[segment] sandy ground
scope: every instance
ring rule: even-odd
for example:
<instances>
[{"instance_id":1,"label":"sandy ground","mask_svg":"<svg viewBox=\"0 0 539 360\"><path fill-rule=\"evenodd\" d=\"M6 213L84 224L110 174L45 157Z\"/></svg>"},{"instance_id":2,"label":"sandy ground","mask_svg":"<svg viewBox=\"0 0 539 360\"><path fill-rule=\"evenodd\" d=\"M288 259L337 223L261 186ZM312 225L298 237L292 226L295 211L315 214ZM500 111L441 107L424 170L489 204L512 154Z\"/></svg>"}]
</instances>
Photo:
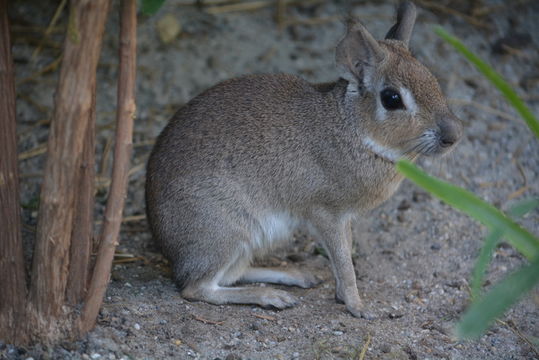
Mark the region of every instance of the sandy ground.
<instances>
[{"instance_id":1,"label":"sandy ground","mask_svg":"<svg viewBox=\"0 0 539 360\"><path fill-rule=\"evenodd\" d=\"M456 341L451 331L469 302L468 279L486 230L475 222L406 181L392 199L354 224L356 272L360 294L377 319L369 321L352 317L334 298L334 284L327 259L317 252L315 240L298 233L288 248L271 256L264 264L304 267L325 280L315 289L287 288L302 301L297 307L279 312L251 306L219 306L183 301L171 280L165 261L153 246L145 220L126 222L122 228L120 251L140 259L115 266L97 327L83 340L54 347L38 346L21 350L0 343L0 359L357 359L363 349L366 359L539 359L538 351L524 341L523 336L539 337L539 294L536 288L476 342ZM134 139L135 151L125 216L144 215L144 166L151 144L176 109L198 93L224 79L251 73L294 73L316 83L335 79L334 47L344 29L337 17L350 12L358 16L376 37L382 38L394 19L394 3L389 1L324 2L288 7L287 16L296 20L323 19L315 25L294 24L280 31L274 22L275 8L215 15L169 0L154 17L140 19L138 73L138 114ZM489 1L487 14L477 18L488 30L448 13L421 9L411 46L417 56L437 75L452 107L465 124L466 137L449 157L423 160L419 163L433 174L464 187L505 210L515 200L539 194L539 143L499 94L477 72L433 33L433 25L440 24L463 40L502 73L539 115L539 38L539 1ZM50 117L57 73L49 73L21 82L58 57L62 33L55 33L34 61L30 57L41 35L14 32L16 57L20 151L26 153L46 142L48 126L35 124ZM100 159L113 132L116 89L118 30L116 3L109 24L99 71L98 94L98 215L102 213L110 167L110 156ZM40 154L21 161L25 230L25 238L30 242L36 219L36 202L45 156ZM51 1L39 5L18 1L11 11L16 24L47 25L57 5ZM522 256L504 243L497 250L487 275L491 285L524 263ZM169 44L163 44L156 31L156 22L170 14L182 24L182 33ZM539 235L539 211L524 217L522 224ZM498 41L507 36L515 50L499 54L493 50ZM465 1L443 1L451 8L463 12L469 11Z\"/></svg>"}]
</instances>

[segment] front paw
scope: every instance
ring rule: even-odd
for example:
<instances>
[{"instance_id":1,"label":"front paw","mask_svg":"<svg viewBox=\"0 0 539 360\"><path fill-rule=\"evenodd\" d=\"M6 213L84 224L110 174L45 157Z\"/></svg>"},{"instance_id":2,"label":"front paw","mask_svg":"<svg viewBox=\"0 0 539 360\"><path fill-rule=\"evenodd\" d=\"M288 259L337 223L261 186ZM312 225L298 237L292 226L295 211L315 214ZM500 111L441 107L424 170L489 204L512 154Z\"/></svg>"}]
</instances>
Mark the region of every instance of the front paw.
<instances>
[{"instance_id":1,"label":"front paw","mask_svg":"<svg viewBox=\"0 0 539 360\"><path fill-rule=\"evenodd\" d=\"M335 298L337 303L342 303L346 304L346 308L354 317L361 318L368 320L374 320L376 317L375 313L367 309L359 297L359 295L351 294L346 300L345 294L341 295L339 291L336 291Z\"/></svg>"},{"instance_id":2,"label":"front paw","mask_svg":"<svg viewBox=\"0 0 539 360\"><path fill-rule=\"evenodd\" d=\"M372 320L376 319L376 314L366 309L364 306L360 305L359 306L355 305L347 305L346 307L349 312L355 317L360 318L367 320Z\"/></svg>"}]
</instances>

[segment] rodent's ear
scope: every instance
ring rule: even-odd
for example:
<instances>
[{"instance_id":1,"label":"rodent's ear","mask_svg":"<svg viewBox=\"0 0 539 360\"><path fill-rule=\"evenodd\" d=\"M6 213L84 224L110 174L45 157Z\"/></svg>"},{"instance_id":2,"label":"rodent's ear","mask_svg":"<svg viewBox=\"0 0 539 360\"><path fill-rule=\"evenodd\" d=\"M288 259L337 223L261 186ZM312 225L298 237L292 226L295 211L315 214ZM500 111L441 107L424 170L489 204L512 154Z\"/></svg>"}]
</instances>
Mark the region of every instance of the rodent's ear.
<instances>
[{"instance_id":1,"label":"rodent's ear","mask_svg":"<svg viewBox=\"0 0 539 360\"><path fill-rule=\"evenodd\" d=\"M385 51L361 23L355 19L349 18L347 24L347 32L343 39L338 44L336 50L336 61L341 73L341 77L351 82L361 84L365 83L365 78L374 68L374 67L384 59L386 55Z\"/></svg>"},{"instance_id":2,"label":"rodent's ear","mask_svg":"<svg viewBox=\"0 0 539 360\"><path fill-rule=\"evenodd\" d=\"M416 18L416 7L412 2L406 1L401 3L398 9L397 14L397 21L391 28L386 35L385 39L389 39L398 40L402 41L407 48L409 43L415 22Z\"/></svg>"}]
</instances>

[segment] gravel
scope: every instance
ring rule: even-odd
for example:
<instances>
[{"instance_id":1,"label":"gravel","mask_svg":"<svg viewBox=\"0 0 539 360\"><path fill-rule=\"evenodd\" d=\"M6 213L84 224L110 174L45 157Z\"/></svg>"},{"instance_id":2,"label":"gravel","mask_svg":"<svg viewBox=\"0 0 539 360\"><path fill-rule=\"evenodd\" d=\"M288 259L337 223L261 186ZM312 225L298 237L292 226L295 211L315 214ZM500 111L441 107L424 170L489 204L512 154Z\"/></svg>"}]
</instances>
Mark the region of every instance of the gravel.
<instances>
[{"instance_id":1,"label":"gravel","mask_svg":"<svg viewBox=\"0 0 539 360\"><path fill-rule=\"evenodd\" d=\"M487 229L406 181L395 196L354 224L355 260L359 291L375 320L355 319L334 301L334 284L327 259L318 253L315 241L299 232L287 249L272 254L263 264L301 267L325 280L317 289L286 289L302 300L296 308L276 311L249 306L219 306L183 301L171 280L168 265L153 245L145 221L124 223L119 250L145 259L113 266L112 278L96 328L81 341L49 347L41 345L23 349L0 343L0 359L357 359L364 350L367 359L539 359L539 355L521 336L539 337L538 293L537 288L510 310L477 341L458 341L453 334L454 327L469 302L469 277ZM411 45L418 58L430 67L439 80L452 108L465 124L465 139L451 155L441 159L424 159L419 164L431 173L466 188L505 210L517 199L538 195L539 143L502 97L477 71L432 32L432 25L439 24L456 35L503 74L527 100L533 111L539 115L539 39L532 36L539 33L539 2L529 1L517 2L485 1L493 9L479 20L493 27L488 32L458 17L421 8ZM293 25L279 32L274 20L274 9L214 15L169 0L154 17L140 18L137 91L138 113L134 138L135 150L125 216L144 214L144 165L153 141L175 110L195 95L222 80L248 73L294 73L317 83L335 79L334 46L344 31L340 21L327 21L315 26ZM49 126L33 127L36 122L50 115L57 73L46 73L37 81L18 84L18 114L21 153L45 142ZM98 155L112 133L116 95L118 8L116 3L108 25L98 77ZM378 39L384 35L393 20L393 3L388 1L337 1L289 6L288 15L301 19L323 18L350 13L356 14ZM45 48L33 63L30 59L34 46L16 39L14 48L17 76L21 80L55 59L59 50ZM487 274L489 287L526 262L519 253L503 244L497 250ZM21 161L23 203L27 205L36 200L41 177L32 175L43 170L44 155ZM40 5L16 2L11 10L13 17L46 26L56 6L47 2ZM166 46L160 41L155 26L162 17L173 15L181 25L181 34ZM492 46L512 32L532 35L530 42L518 43L518 50L505 54L492 53ZM539 235L539 214L537 210L519 221L532 232ZM31 226L36 222L35 207L24 209L24 221ZM96 214L101 215L107 191L100 186ZM108 177L110 159L99 160L98 173ZM466 1L444 1L452 8L465 12ZM31 246L32 234L25 234L25 239Z\"/></svg>"}]
</instances>

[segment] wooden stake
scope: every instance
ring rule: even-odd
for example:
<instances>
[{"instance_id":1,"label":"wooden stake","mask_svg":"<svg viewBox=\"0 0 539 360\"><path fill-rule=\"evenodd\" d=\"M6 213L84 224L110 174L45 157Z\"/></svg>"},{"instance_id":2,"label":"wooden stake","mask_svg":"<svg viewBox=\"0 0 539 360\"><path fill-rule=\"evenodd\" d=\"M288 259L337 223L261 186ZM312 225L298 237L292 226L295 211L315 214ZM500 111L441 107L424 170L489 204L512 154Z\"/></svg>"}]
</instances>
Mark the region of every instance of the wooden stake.
<instances>
[{"instance_id":1,"label":"wooden stake","mask_svg":"<svg viewBox=\"0 0 539 360\"><path fill-rule=\"evenodd\" d=\"M112 175L112 181L107 204L99 249L87 298L80 318L79 329L81 335L93 328L109 281L114 252L118 242L118 238L127 188L129 165L132 149L132 138L134 118L136 109L135 105L136 53L136 0L122 0L121 5L120 58L120 66L118 84L118 97L116 137Z\"/></svg>"},{"instance_id":2,"label":"wooden stake","mask_svg":"<svg viewBox=\"0 0 539 360\"><path fill-rule=\"evenodd\" d=\"M0 337L3 341L21 343L26 341L26 337L24 314L26 302L26 286L20 215L19 182L17 152L15 85L11 48L9 23L7 13L7 0L0 0L0 160L0 290Z\"/></svg>"}]
</instances>

